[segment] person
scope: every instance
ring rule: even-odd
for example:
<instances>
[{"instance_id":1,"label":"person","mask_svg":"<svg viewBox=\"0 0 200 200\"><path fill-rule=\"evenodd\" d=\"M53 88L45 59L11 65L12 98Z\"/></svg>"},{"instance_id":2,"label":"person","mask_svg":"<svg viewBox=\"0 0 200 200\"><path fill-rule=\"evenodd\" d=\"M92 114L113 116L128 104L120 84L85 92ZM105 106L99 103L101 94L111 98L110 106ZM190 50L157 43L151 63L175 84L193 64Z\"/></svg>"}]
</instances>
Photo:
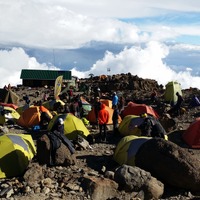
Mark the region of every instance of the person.
<instances>
[{"instance_id":1,"label":"person","mask_svg":"<svg viewBox=\"0 0 200 200\"><path fill-rule=\"evenodd\" d=\"M143 123L137 127L141 130L141 134L142 136L153 137L165 138L166 132L165 130L160 123L155 117L151 116L149 116L145 113L140 116L144 118L144 119Z\"/></svg>"},{"instance_id":2,"label":"person","mask_svg":"<svg viewBox=\"0 0 200 200\"><path fill-rule=\"evenodd\" d=\"M100 98L98 97L96 97L95 101L93 107L94 105L94 109L96 120L97 126L98 124L98 114L101 109L101 105Z\"/></svg>"},{"instance_id":3,"label":"person","mask_svg":"<svg viewBox=\"0 0 200 200\"><path fill-rule=\"evenodd\" d=\"M113 133L116 134L117 134L118 130L117 132L118 128L118 124L119 114L119 110L117 105L114 105L113 108L114 109L112 117L113 125Z\"/></svg>"},{"instance_id":4,"label":"person","mask_svg":"<svg viewBox=\"0 0 200 200\"><path fill-rule=\"evenodd\" d=\"M116 93L116 92L113 93L112 102L112 109L114 105L118 105L118 97Z\"/></svg>"},{"instance_id":5,"label":"person","mask_svg":"<svg viewBox=\"0 0 200 200\"><path fill-rule=\"evenodd\" d=\"M64 135L64 120L60 117L59 117L56 124L55 125L52 130L52 131L56 131L60 133L62 135Z\"/></svg>"},{"instance_id":6,"label":"person","mask_svg":"<svg viewBox=\"0 0 200 200\"><path fill-rule=\"evenodd\" d=\"M151 100L152 104L153 103L157 100L158 96L157 91L154 89L150 96Z\"/></svg>"},{"instance_id":7,"label":"person","mask_svg":"<svg viewBox=\"0 0 200 200\"><path fill-rule=\"evenodd\" d=\"M197 95L194 94L189 105L189 107L193 107L200 106L200 101L197 96Z\"/></svg>"},{"instance_id":8,"label":"person","mask_svg":"<svg viewBox=\"0 0 200 200\"><path fill-rule=\"evenodd\" d=\"M124 111L125 103L125 98L122 96L120 96L118 104L118 107L120 114L123 109Z\"/></svg>"},{"instance_id":9,"label":"person","mask_svg":"<svg viewBox=\"0 0 200 200\"><path fill-rule=\"evenodd\" d=\"M106 128L107 128L106 126L108 122L109 118L109 113L106 109L105 110L106 106L103 102L101 105L101 109L98 114L98 121L99 125L100 135L102 141L106 141L107 135Z\"/></svg>"},{"instance_id":10,"label":"person","mask_svg":"<svg viewBox=\"0 0 200 200\"><path fill-rule=\"evenodd\" d=\"M172 109L172 113L173 111L176 115L180 115L181 107L183 103L183 101L184 101L182 96L181 96L179 92L176 92L176 94L178 98L176 103Z\"/></svg>"},{"instance_id":11,"label":"person","mask_svg":"<svg viewBox=\"0 0 200 200\"><path fill-rule=\"evenodd\" d=\"M57 121L57 122L52 129L52 132L48 134L48 138L49 136L51 147L50 145L51 156L50 154L51 161L50 165L55 165L55 161L56 151L61 145L61 143L62 143L67 146L71 154L73 154L75 153L75 149L73 144L64 134L64 121L60 116Z\"/></svg>"}]
</instances>

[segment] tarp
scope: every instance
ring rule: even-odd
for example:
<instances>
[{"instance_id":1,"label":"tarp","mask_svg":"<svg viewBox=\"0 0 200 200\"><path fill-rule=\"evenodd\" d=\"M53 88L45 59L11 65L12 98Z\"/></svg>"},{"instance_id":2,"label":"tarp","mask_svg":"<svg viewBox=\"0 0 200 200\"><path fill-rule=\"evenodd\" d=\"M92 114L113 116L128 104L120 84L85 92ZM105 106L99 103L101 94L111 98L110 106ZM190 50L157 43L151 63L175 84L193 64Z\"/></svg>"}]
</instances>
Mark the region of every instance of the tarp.
<instances>
[{"instance_id":1,"label":"tarp","mask_svg":"<svg viewBox=\"0 0 200 200\"><path fill-rule=\"evenodd\" d=\"M165 87L164 99L167 103L168 102L173 104L178 101L176 100L178 99L176 94L178 91L180 95L182 95L182 91L181 86L178 82L174 81L170 81L172 82L168 82Z\"/></svg>"},{"instance_id":2,"label":"tarp","mask_svg":"<svg viewBox=\"0 0 200 200\"><path fill-rule=\"evenodd\" d=\"M58 120L58 118L62 118L64 121L64 133L67 138L71 140L76 140L79 134L85 138L90 134L89 130L87 128L84 124L82 120L79 118L70 113L66 113L68 114L59 114L54 116L49 123L48 128L46 128L50 131L53 130L55 125L57 124Z\"/></svg>"},{"instance_id":3,"label":"tarp","mask_svg":"<svg viewBox=\"0 0 200 200\"><path fill-rule=\"evenodd\" d=\"M145 104L138 104L131 102L129 102L127 106L126 106L122 112L122 117L124 117L128 115L140 115L144 113L146 113L153 116L157 118L159 118L159 115L158 114L152 107Z\"/></svg>"},{"instance_id":4,"label":"tarp","mask_svg":"<svg viewBox=\"0 0 200 200\"><path fill-rule=\"evenodd\" d=\"M40 106L32 106L23 111L20 117L17 121L16 123L21 126L24 127L28 128L32 128L34 126L39 125L40 121L41 113ZM49 113L47 108L46 110L48 111L46 111L48 115L52 118L53 117L50 112Z\"/></svg>"},{"instance_id":5,"label":"tarp","mask_svg":"<svg viewBox=\"0 0 200 200\"><path fill-rule=\"evenodd\" d=\"M1 107L0 110L1 111L2 111L6 113L4 114L1 112L0 113L0 124L3 125L6 121L10 120L14 122L15 124L20 117L20 114L14 109L10 107L4 106L5 107Z\"/></svg>"},{"instance_id":6,"label":"tarp","mask_svg":"<svg viewBox=\"0 0 200 200\"><path fill-rule=\"evenodd\" d=\"M142 144L143 144L150 139L152 138L150 137L140 137L132 135L128 136L126 136L121 139L117 145L114 153L113 157L116 162L121 165L123 164L132 165L130 166L135 166L135 156L140 148Z\"/></svg>"},{"instance_id":7,"label":"tarp","mask_svg":"<svg viewBox=\"0 0 200 200\"><path fill-rule=\"evenodd\" d=\"M125 136L132 135L140 136L141 134L141 133L140 129L136 128L144 122L144 118L141 117L136 115L128 115L124 117L122 121L119 125L118 129L121 135Z\"/></svg>"},{"instance_id":8,"label":"tarp","mask_svg":"<svg viewBox=\"0 0 200 200\"><path fill-rule=\"evenodd\" d=\"M7 178L22 175L25 171L28 165L30 160L33 158L36 153L36 148L32 139L31 135L19 134L14 134L8 133L10 134L1 135L0 138L0 178Z\"/></svg>"},{"instance_id":9,"label":"tarp","mask_svg":"<svg viewBox=\"0 0 200 200\"><path fill-rule=\"evenodd\" d=\"M91 123L96 123L96 119L94 107L92 107L92 109L88 114L86 117L90 122ZM113 124L112 118L114 110L111 108L107 106L105 108L109 113L109 119L107 124ZM118 123L120 124L122 120L120 116L119 115Z\"/></svg>"},{"instance_id":10,"label":"tarp","mask_svg":"<svg viewBox=\"0 0 200 200\"><path fill-rule=\"evenodd\" d=\"M200 118L197 118L185 131L182 136L183 140L192 148L199 149L200 147Z\"/></svg>"},{"instance_id":11,"label":"tarp","mask_svg":"<svg viewBox=\"0 0 200 200\"><path fill-rule=\"evenodd\" d=\"M18 105L19 99L19 98L16 93L15 93L10 89L0 89L0 102L5 103L9 103L13 104Z\"/></svg>"}]
</instances>

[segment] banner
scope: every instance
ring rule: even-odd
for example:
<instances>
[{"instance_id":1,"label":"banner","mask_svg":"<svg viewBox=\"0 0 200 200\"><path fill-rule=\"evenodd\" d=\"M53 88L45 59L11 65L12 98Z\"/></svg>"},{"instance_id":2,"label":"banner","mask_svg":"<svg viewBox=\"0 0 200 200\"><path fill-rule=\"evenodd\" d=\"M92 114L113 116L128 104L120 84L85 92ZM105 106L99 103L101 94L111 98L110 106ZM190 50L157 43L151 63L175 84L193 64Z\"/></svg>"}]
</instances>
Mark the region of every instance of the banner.
<instances>
[{"instance_id":1,"label":"banner","mask_svg":"<svg viewBox=\"0 0 200 200\"><path fill-rule=\"evenodd\" d=\"M58 99L58 95L60 94L62 87L63 76L58 76L55 81L54 96L55 99Z\"/></svg>"}]
</instances>

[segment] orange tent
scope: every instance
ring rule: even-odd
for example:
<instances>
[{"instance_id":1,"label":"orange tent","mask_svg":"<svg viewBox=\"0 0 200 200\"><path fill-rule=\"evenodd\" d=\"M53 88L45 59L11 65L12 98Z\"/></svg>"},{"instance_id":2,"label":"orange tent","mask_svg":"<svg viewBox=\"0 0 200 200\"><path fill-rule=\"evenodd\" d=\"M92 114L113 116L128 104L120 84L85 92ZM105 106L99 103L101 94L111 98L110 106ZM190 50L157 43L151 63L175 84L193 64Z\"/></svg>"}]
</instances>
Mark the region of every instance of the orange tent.
<instances>
[{"instance_id":1,"label":"orange tent","mask_svg":"<svg viewBox=\"0 0 200 200\"><path fill-rule=\"evenodd\" d=\"M17 124L23 127L30 128L31 128L36 125L39 125L40 119L40 114L41 116L40 110L40 106L32 106L30 107L23 111L23 112L18 120L17 119ZM47 108L47 114L49 114L51 118L52 118L52 117L51 113L50 113Z\"/></svg>"},{"instance_id":2,"label":"orange tent","mask_svg":"<svg viewBox=\"0 0 200 200\"><path fill-rule=\"evenodd\" d=\"M112 108L112 101L107 99L100 99L100 102L104 104L110 108Z\"/></svg>"},{"instance_id":3,"label":"orange tent","mask_svg":"<svg viewBox=\"0 0 200 200\"><path fill-rule=\"evenodd\" d=\"M183 140L192 148L196 148L194 149L200 148L200 118L197 118L185 131L182 136Z\"/></svg>"},{"instance_id":4,"label":"orange tent","mask_svg":"<svg viewBox=\"0 0 200 200\"><path fill-rule=\"evenodd\" d=\"M91 111L88 113L87 118L91 123L96 123L96 118L94 108L94 106ZM109 112L109 120L107 124L113 124L112 120L112 116L114 111L113 109L107 106L106 107L105 109ZM119 115L119 124L122 120L120 116Z\"/></svg>"},{"instance_id":5,"label":"orange tent","mask_svg":"<svg viewBox=\"0 0 200 200\"><path fill-rule=\"evenodd\" d=\"M131 102L129 102L127 106L124 109L122 113L122 117L124 117L128 115L139 115L145 113L149 114L157 118L159 118L159 115L157 113L152 107L145 104L138 104Z\"/></svg>"}]
</instances>

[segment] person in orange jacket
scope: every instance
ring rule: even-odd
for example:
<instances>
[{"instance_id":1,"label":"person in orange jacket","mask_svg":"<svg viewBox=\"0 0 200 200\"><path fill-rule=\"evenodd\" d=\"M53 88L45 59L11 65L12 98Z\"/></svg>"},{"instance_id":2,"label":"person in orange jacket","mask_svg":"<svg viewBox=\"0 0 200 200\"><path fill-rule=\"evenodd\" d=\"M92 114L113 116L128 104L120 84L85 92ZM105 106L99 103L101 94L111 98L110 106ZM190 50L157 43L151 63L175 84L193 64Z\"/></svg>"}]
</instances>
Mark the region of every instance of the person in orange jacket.
<instances>
[{"instance_id":1,"label":"person in orange jacket","mask_svg":"<svg viewBox=\"0 0 200 200\"><path fill-rule=\"evenodd\" d=\"M108 123L109 117L109 112L105 109L106 107L106 105L102 103L101 105L101 109L98 114L98 121L99 125L100 135L102 141L106 141L107 134L106 129L106 124Z\"/></svg>"}]
</instances>

